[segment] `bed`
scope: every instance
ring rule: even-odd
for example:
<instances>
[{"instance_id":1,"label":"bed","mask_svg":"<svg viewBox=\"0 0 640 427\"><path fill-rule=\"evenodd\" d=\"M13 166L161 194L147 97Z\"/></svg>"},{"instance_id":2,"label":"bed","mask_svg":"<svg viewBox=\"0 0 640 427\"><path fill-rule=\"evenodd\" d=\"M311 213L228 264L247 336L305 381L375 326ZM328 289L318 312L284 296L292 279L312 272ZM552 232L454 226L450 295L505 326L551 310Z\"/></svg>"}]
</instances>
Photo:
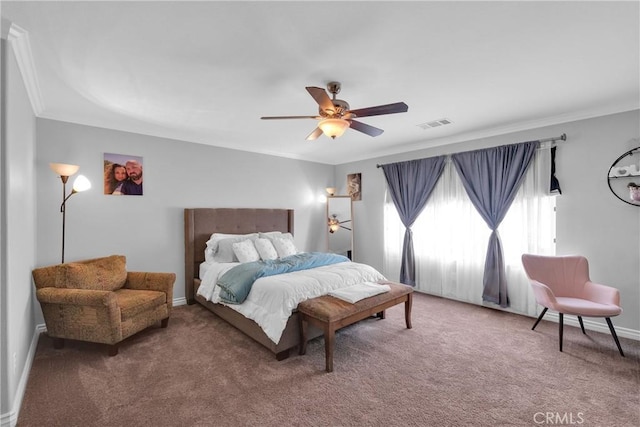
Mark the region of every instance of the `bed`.
<instances>
[{"instance_id":1,"label":"bed","mask_svg":"<svg viewBox=\"0 0 640 427\"><path fill-rule=\"evenodd\" d=\"M294 308L298 304L290 305L291 316L282 316L280 326L282 332L278 340L274 341L271 331L265 332L264 327L239 312L240 308L236 306L231 307L218 303L212 302L198 293L199 286L204 290L207 286L211 286L209 273L200 278L201 266L205 260L205 248L209 239L213 233L244 234L274 231L293 234L294 214L293 210L283 209L219 208L184 209L185 245L185 293L188 304L199 303L274 353L278 361L289 357L290 350L298 346L300 342L299 314ZM347 269L369 268L362 280L374 280L383 276L371 267L355 263L345 262L313 270L313 274L322 274L322 268L330 269L331 277ZM314 327L308 331L308 339L322 335L322 330ZM294 272L286 275L307 274L304 272ZM252 291L257 294L258 280ZM361 280L351 275L348 280ZM286 278L281 275L281 280L291 280L290 276ZM323 287L326 282L319 279ZM325 274L330 274L327 269ZM262 277L259 281L266 280Z\"/></svg>"}]
</instances>

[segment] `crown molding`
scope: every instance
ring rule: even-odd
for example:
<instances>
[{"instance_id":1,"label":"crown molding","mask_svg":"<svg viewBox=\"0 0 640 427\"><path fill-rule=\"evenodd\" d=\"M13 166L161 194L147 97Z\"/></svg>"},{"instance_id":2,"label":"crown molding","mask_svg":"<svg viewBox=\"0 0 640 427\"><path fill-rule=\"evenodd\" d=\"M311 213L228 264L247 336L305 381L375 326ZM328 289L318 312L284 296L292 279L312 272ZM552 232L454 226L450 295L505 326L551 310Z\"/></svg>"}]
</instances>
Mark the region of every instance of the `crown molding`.
<instances>
[{"instance_id":1,"label":"crown molding","mask_svg":"<svg viewBox=\"0 0 640 427\"><path fill-rule=\"evenodd\" d=\"M7 38L10 43L15 56L18 67L22 76L27 93L35 116L40 116L44 110L44 103L37 77L36 69L30 44L29 36L28 32L14 23L11 23Z\"/></svg>"},{"instance_id":2,"label":"crown molding","mask_svg":"<svg viewBox=\"0 0 640 427\"><path fill-rule=\"evenodd\" d=\"M369 160L381 157L410 153L436 147L466 142L505 135L513 133L533 130L556 125L560 125L582 120L584 120L637 110L640 110L640 102L633 102L579 111L547 117L546 118L519 122L506 126L489 128L480 130L467 132L450 136L435 138L375 152L367 156L362 156L339 164ZM552 136L554 135L541 135L541 137Z\"/></svg>"}]
</instances>

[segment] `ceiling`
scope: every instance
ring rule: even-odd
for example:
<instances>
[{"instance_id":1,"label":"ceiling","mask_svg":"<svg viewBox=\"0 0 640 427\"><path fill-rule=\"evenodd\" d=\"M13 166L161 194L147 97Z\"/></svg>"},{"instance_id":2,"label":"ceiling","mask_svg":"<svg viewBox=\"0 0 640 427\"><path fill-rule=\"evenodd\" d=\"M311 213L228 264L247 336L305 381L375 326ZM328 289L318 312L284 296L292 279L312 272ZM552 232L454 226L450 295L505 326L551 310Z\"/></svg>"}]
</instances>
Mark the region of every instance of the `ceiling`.
<instances>
[{"instance_id":1,"label":"ceiling","mask_svg":"<svg viewBox=\"0 0 640 427\"><path fill-rule=\"evenodd\" d=\"M343 163L640 108L640 21L639 2L265 2L19 2L1 1L2 16L29 35L33 97L39 98L37 116L53 119L330 164ZM323 136L312 142L304 139L318 124L314 119L267 121L260 116L317 115L318 107L305 86L324 87L333 80L343 83L339 96L354 109L403 101L410 107L407 113L363 118L359 121L384 129L384 134L374 138L351 129L335 141ZM425 129L418 125L447 118L452 124Z\"/></svg>"}]
</instances>

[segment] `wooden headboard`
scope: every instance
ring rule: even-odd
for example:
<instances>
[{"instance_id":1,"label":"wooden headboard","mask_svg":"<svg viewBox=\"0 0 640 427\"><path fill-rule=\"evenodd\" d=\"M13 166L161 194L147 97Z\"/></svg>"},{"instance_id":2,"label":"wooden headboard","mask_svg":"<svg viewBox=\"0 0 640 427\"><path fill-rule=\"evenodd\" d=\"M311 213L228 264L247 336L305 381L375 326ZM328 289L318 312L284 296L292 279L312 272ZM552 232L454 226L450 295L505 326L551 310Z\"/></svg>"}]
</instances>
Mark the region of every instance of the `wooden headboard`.
<instances>
[{"instance_id":1,"label":"wooden headboard","mask_svg":"<svg viewBox=\"0 0 640 427\"><path fill-rule=\"evenodd\" d=\"M257 232L277 231L293 233L294 219L294 211L289 209L262 209L240 208L196 208L184 210L185 269L185 296L189 304L194 301L194 279L198 279L199 266L204 260L204 253L206 244L212 233L247 234Z\"/></svg>"}]
</instances>

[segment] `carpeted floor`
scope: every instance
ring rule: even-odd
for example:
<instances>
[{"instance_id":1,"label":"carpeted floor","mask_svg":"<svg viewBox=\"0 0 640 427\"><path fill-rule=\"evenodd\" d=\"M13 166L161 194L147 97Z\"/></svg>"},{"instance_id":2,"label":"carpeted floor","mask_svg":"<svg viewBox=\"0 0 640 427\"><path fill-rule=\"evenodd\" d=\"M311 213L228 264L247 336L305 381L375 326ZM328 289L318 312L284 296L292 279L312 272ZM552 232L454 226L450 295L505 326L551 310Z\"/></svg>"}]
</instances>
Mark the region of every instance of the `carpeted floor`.
<instances>
[{"instance_id":1,"label":"carpeted floor","mask_svg":"<svg viewBox=\"0 0 640 427\"><path fill-rule=\"evenodd\" d=\"M50 338L41 335L19 417L17 426L459 426L513 426L566 425L626 427L640 425L640 342L621 338L626 357L621 357L610 335L588 331L585 337L578 328L565 327L564 352L557 350L557 324L544 321L532 332L534 319L417 293L413 305L413 330L405 329L403 305L388 309L386 320L368 319L337 333L333 373L324 372L324 343L321 337L310 342L305 357L293 352L290 358L279 363L272 354L199 305L175 307L168 329L151 328L123 342L117 357L108 358L105 347L81 342L68 342L63 350L53 350Z\"/></svg>"}]
</instances>

